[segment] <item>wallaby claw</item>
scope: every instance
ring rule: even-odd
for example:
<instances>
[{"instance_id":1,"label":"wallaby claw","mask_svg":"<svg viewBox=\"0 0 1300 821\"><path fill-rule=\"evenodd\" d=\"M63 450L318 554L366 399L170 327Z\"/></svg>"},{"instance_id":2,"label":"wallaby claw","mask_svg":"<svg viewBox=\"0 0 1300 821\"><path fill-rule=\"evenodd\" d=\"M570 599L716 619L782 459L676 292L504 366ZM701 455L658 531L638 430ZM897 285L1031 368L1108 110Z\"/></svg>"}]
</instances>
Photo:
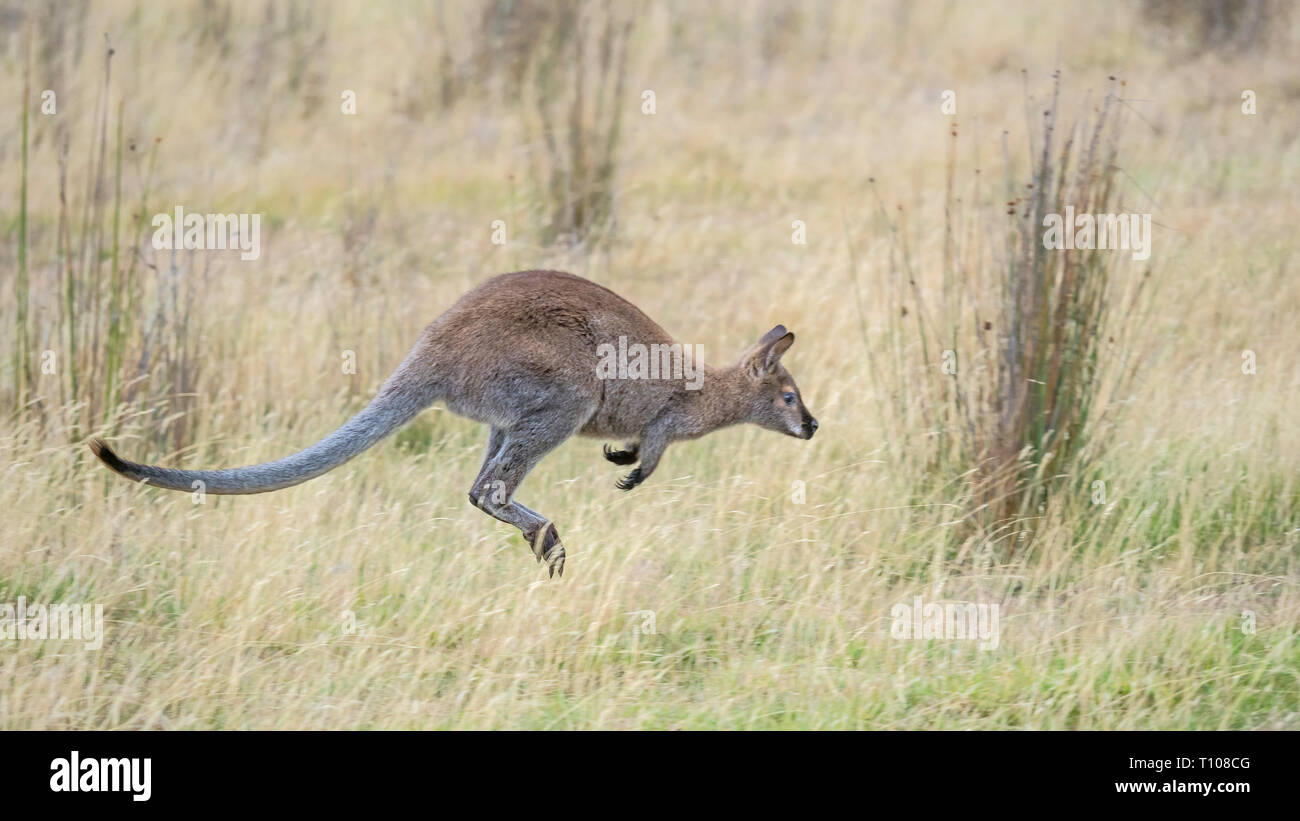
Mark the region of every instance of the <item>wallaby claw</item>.
<instances>
[{"instance_id":1,"label":"wallaby claw","mask_svg":"<svg viewBox=\"0 0 1300 821\"><path fill-rule=\"evenodd\" d=\"M566 556L564 548L560 541L557 531L553 524L547 524L544 530L539 530L530 543L535 559L539 562L546 560L550 577L554 577L558 573L562 578Z\"/></svg>"},{"instance_id":2,"label":"wallaby claw","mask_svg":"<svg viewBox=\"0 0 1300 821\"><path fill-rule=\"evenodd\" d=\"M563 576L566 554L563 546L557 544L549 554L547 559L549 575L553 579L557 574L561 577Z\"/></svg>"},{"instance_id":3,"label":"wallaby claw","mask_svg":"<svg viewBox=\"0 0 1300 821\"><path fill-rule=\"evenodd\" d=\"M628 491L634 488L642 482L642 472L639 467L634 469L625 477L616 482L616 487L621 490Z\"/></svg>"},{"instance_id":4,"label":"wallaby claw","mask_svg":"<svg viewBox=\"0 0 1300 821\"><path fill-rule=\"evenodd\" d=\"M609 461L617 465L625 465L634 463L637 459L637 452L635 449L625 450L613 450L607 444L603 448L604 457Z\"/></svg>"}]
</instances>

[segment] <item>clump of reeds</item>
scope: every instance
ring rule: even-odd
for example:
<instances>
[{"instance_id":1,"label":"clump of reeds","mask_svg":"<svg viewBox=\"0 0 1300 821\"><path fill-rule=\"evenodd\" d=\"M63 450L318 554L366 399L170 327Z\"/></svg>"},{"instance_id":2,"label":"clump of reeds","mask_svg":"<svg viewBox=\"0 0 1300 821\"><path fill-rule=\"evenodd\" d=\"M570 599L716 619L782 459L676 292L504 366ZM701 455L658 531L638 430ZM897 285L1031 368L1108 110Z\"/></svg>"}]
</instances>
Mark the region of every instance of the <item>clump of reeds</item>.
<instances>
[{"instance_id":1,"label":"clump of reeds","mask_svg":"<svg viewBox=\"0 0 1300 821\"><path fill-rule=\"evenodd\" d=\"M568 0L560 3L524 2L513 11L525 19L520 28L529 31L534 39L528 71L533 117L526 122L541 148L533 153L536 185L544 200L543 240L575 244L608 235L614 223L615 185L623 115L628 43L633 23L606 4L598 7Z\"/></svg>"},{"instance_id":2,"label":"clump of reeds","mask_svg":"<svg viewBox=\"0 0 1300 821\"><path fill-rule=\"evenodd\" d=\"M485 98L495 98L518 115L523 139L528 146L526 175L531 183L539 241L575 245L609 238L615 224L615 198L625 108L635 102L625 99L628 52L634 17L628 9L611 3L585 3L578 0L489 0L472 12L458 14L439 6L417 16L412 30L419 43L413 78L398 106L405 115L420 119L440 114L468 97L480 105Z\"/></svg>"},{"instance_id":3,"label":"clump of reeds","mask_svg":"<svg viewBox=\"0 0 1300 821\"><path fill-rule=\"evenodd\" d=\"M145 256L151 186L159 142L144 153L126 131L126 99L111 103L113 48L105 37L102 82L95 103L94 128L87 142L83 179L76 181L69 130L59 119L54 130L59 202L55 231L28 229L27 180L31 172L26 144L31 116L31 82L25 78L21 112L24 149L21 157L12 370L12 405L17 415L36 414L44 421L53 413L61 414L59 427L75 440L93 430L114 426L125 403L160 408L194 393L197 355L190 329L195 285L184 275L174 252L167 271L159 271L151 255ZM26 29L25 77L29 76L32 42L64 42L68 15L46 14ZM132 169L139 194L135 207L124 201L124 186ZM145 270L158 272L158 282L146 281ZM185 431L171 430L179 441ZM117 120L110 131L110 113Z\"/></svg>"},{"instance_id":4,"label":"clump of reeds","mask_svg":"<svg viewBox=\"0 0 1300 821\"><path fill-rule=\"evenodd\" d=\"M1071 206L1078 215L1122 212L1116 166L1120 130L1117 88L1113 87L1092 113L1092 121L1062 126L1058 75L1050 104L1043 111L1038 147L1032 147L1029 179L1018 179L1003 135L1004 193L996 202L982 187L978 167L966 198L955 193L957 130L953 125L949 150L940 279L936 295L914 260L901 210L895 220L880 210L892 233L890 292L898 304L888 336L893 363L869 349L874 381L890 385L896 418L919 421L931 435L924 441L896 444L897 458L921 461L942 486L965 485L963 520L983 533L1027 528L1025 520L1038 516L1057 488L1079 489L1104 445L1116 394L1131 378L1132 359L1123 349L1123 332L1142 291L1143 274L1116 280L1133 267L1130 250L1044 247L1045 218ZM921 368L908 365L914 355L921 359Z\"/></svg>"}]
</instances>

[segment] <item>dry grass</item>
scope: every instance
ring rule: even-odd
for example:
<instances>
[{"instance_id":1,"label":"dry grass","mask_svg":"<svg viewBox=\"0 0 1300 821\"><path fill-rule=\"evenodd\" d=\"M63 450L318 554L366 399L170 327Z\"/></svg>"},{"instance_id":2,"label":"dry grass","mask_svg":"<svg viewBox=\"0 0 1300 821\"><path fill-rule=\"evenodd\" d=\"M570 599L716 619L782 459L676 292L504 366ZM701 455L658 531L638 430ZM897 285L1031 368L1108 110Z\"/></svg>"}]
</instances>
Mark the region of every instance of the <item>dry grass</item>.
<instances>
[{"instance_id":1,"label":"dry grass","mask_svg":"<svg viewBox=\"0 0 1300 821\"><path fill-rule=\"evenodd\" d=\"M215 3L90 5L47 46L39 15L33 63L25 233L18 228L24 38L12 4L0 4L0 98L11 115L0 122L0 291L19 293L19 248L26 256L30 353L58 352L58 374L2 372L0 602L102 602L109 623L103 650L36 641L0 643L0 728L181 728L416 727L644 728L1300 728L1300 508L1294 256L1300 169L1290 23L1273 49L1172 57L1134 5L1012 3L992 15L969 4L750 3L657 6L638 17L630 40L616 188L619 231L605 244L567 248L547 242L548 195L531 180L547 153L502 56L483 58L483 10L451 5L434 14L385 6ZM823 427L810 444L747 428L672 447L652 481L624 495L594 441L570 441L533 472L519 498L557 520L570 554L565 580L549 582L517 535L467 504L486 432L439 409L327 477L265 497L191 499L124 483L90 460L83 438L106 433L127 457L196 467L270 460L318 439L360 406L431 318L487 275L527 267L561 267L611 285L713 361L727 359L778 321L800 336L786 360ZM1106 446L1040 506L995 529L967 526L976 475L936 456L935 442L959 435L923 384L951 384L908 316L970 310L962 268L948 261L1005 239L1005 224L944 213L980 176L996 203L1005 166L1027 181L1041 121L1024 97L1048 89L1060 61L1062 120L1087 121L1117 74L1125 81L1120 209L1153 212L1156 228L1149 309L1119 343L1135 369L1126 389L1094 398L1107 415ZM157 252L134 241L138 203L150 214L172 208L264 213L262 258ZM890 638L890 608L913 597L1001 604L1001 646ZM101 339L75 392L68 383L68 325L100 319ZM117 229L112 228L118 102L125 149ZM0 339L18 339L17 299L0 304ZM58 116L40 115L38 93L59 73ZM70 262L88 289L66 316ZM100 32L110 32L116 53L106 94ZM339 113L341 90L357 91L357 116ZM64 135L69 220L58 196ZM942 90L957 91L957 117L940 114ZM1258 114L1241 114L1241 90L1257 91ZM807 223L808 245L791 244L792 220ZM507 221L509 244L490 243L495 219ZM656 91L656 115L641 114L641 90ZM1257 374L1242 374L1245 349L1257 355ZM355 352L357 374L342 372L344 351ZM37 405L14 410L27 383Z\"/></svg>"}]
</instances>

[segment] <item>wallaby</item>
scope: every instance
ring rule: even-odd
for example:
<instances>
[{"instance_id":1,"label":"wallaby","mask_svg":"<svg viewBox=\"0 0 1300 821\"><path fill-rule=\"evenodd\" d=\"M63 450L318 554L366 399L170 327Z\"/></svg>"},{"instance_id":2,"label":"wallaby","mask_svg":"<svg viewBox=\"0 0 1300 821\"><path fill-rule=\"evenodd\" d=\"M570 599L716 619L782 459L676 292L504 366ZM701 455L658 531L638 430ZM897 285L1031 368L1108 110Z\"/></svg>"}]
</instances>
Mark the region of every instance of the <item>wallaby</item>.
<instances>
[{"instance_id":1,"label":"wallaby","mask_svg":"<svg viewBox=\"0 0 1300 821\"><path fill-rule=\"evenodd\" d=\"M528 271L496 276L468 292L423 331L417 343L364 409L314 446L277 461L227 470L179 470L138 464L120 458L99 438L91 439L90 448L110 469L127 478L168 489L234 495L266 492L299 484L333 469L376 443L440 399L455 413L491 426L483 465L469 492L470 502L498 520L519 528L539 561L546 560L551 577L564 571L565 551L552 522L513 498L517 488L542 457L572 435L625 440L624 450L604 449L605 458L618 465L641 463L616 485L629 491L651 476L670 442L696 438L725 426L746 422L802 439L811 439L819 425L806 408L794 380L779 362L795 339L781 324L769 331L732 366L716 368L689 361L700 378L693 386L684 378L611 378L599 370L601 351L620 344L675 345L670 336L634 305L602 286L566 272Z\"/></svg>"}]
</instances>

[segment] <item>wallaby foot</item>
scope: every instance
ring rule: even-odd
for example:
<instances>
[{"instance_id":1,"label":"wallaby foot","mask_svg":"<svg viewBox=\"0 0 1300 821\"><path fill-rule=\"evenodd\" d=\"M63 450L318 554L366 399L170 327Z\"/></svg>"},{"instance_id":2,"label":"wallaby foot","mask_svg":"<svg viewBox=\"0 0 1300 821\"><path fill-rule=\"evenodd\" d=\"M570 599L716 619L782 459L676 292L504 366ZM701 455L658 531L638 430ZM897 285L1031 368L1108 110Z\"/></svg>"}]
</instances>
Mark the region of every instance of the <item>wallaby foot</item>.
<instances>
[{"instance_id":1,"label":"wallaby foot","mask_svg":"<svg viewBox=\"0 0 1300 821\"><path fill-rule=\"evenodd\" d=\"M614 451L607 445L603 447L604 457L609 461L617 465L624 465L633 464L638 460L639 445L635 444L629 444L626 449Z\"/></svg>"},{"instance_id":2,"label":"wallaby foot","mask_svg":"<svg viewBox=\"0 0 1300 821\"><path fill-rule=\"evenodd\" d=\"M563 575L566 553L556 529L544 516L514 500L503 504L493 499L488 493L501 491L488 491L479 483L470 492L471 504L499 520L517 528L539 562L545 560L551 577Z\"/></svg>"},{"instance_id":3,"label":"wallaby foot","mask_svg":"<svg viewBox=\"0 0 1300 821\"><path fill-rule=\"evenodd\" d=\"M524 537L538 561L546 561L550 576L563 575L566 554L556 529L549 519L514 499L514 493L523 479L539 459L567 437L576 426L539 414L537 423L521 426L508 431L493 427L483 466L469 493L471 503L498 520L516 527Z\"/></svg>"}]
</instances>

